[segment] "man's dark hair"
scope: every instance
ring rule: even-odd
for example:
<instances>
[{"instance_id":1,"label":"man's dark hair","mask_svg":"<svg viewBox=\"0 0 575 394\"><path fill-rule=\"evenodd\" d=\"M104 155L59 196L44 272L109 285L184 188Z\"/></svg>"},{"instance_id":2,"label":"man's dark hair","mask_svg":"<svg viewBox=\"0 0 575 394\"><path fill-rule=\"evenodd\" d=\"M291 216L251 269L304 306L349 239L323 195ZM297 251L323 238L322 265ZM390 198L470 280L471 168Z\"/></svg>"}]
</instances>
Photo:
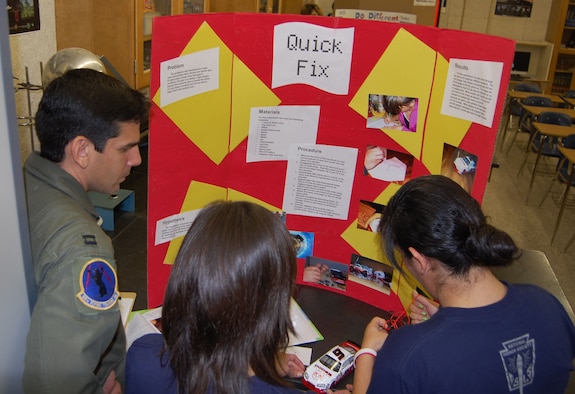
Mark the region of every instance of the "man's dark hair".
<instances>
[{"instance_id":1,"label":"man's dark hair","mask_svg":"<svg viewBox=\"0 0 575 394\"><path fill-rule=\"evenodd\" d=\"M89 69L74 69L55 79L47 86L39 105L35 120L37 136L41 145L41 156L53 162L61 162L64 157L65 148L69 142L79 135L84 136L92 142L98 152L103 152L108 139L118 136L119 132L119 123L124 122L143 123L147 120L149 105L149 101L144 95L111 76Z\"/></svg>"}]
</instances>

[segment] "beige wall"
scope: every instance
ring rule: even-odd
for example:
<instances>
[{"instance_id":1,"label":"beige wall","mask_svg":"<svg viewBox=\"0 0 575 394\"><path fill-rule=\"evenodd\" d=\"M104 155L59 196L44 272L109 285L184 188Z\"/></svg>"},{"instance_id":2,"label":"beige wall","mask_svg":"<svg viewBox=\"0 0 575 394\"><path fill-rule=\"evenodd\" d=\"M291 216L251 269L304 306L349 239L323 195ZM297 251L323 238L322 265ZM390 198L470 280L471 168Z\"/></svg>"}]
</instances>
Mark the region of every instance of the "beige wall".
<instances>
[{"instance_id":1,"label":"beige wall","mask_svg":"<svg viewBox=\"0 0 575 394\"><path fill-rule=\"evenodd\" d=\"M9 37L13 76L18 78L15 83L26 81L26 66L28 69L30 84L41 85L41 71L40 62L45 64L56 51L55 19L54 0L40 0L39 4L40 22L40 30L26 33L14 34ZM26 126L19 126L18 130L20 139L21 154L23 161L28 156L32 147L30 128ZM28 116L28 102L26 90L18 90L15 94L17 116ZM37 105L41 97L41 91L30 91L32 114L36 112ZM38 144L35 140L33 148L38 149ZM20 124L25 120L19 120Z\"/></svg>"},{"instance_id":2,"label":"beige wall","mask_svg":"<svg viewBox=\"0 0 575 394\"><path fill-rule=\"evenodd\" d=\"M544 41L552 0L538 0L534 2L531 18L523 18L495 16L494 12L496 0L448 0L446 9L442 10L440 17L440 27L465 30L505 37L519 41ZM25 70L28 66L30 83L41 84L40 62L45 64L56 51L56 37L54 0L43 0L39 2L40 7L41 29L34 32L10 35L10 41L13 75L24 83L26 75ZM19 133L21 144L21 155L24 160L32 149L31 135L29 127L19 127ZM27 91L19 90L15 95L17 116L28 116L28 111ZM42 92L36 91L30 92L32 114L35 113ZM315 0L322 8L327 13L331 7L332 0ZM34 148L38 148L38 143L34 140Z\"/></svg>"},{"instance_id":3,"label":"beige wall","mask_svg":"<svg viewBox=\"0 0 575 394\"><path fill-rule=\"evenodd\" d=\"M552 0L538 0L533 2L533 6L532 13L530 18L526 18L499 16L494 15L496 0L447 0L447 7L441 11L439 23L440 27L470 31L487 34L505 37L518 41L532 41L534 42L545 41L545 38Z\"/></svg>"}]
</instances>

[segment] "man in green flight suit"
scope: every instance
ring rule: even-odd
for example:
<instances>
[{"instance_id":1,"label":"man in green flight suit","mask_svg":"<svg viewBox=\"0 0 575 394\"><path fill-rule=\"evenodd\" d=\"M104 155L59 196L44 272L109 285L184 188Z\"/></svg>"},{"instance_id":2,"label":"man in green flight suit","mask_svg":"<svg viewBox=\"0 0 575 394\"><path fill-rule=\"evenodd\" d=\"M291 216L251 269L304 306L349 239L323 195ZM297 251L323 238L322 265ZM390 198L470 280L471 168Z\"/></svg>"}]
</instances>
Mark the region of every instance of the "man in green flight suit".
<instances>
[{"instance_id":1,"label":"man in green flight suit","mask_svg":"<svg viewBox=\"0 0 575 394\"><path fill-rule=\"evenodd\" d=\"M141 164L139 149L140 124L148 118L149 101L141 94L111 76L89 69L74 69L51 81L45 90L36 115L36 128L41 147L40 152L32 152L25 164L26 190L34 269L38 295L32 314L26 350L23 382L25 393L119 393L123 385L126 341L118 305L119 292L112 242L100 227L101 221L88 196L88 190L109 194L117 192L133 166Z\"/></svg>"}]
</instances>

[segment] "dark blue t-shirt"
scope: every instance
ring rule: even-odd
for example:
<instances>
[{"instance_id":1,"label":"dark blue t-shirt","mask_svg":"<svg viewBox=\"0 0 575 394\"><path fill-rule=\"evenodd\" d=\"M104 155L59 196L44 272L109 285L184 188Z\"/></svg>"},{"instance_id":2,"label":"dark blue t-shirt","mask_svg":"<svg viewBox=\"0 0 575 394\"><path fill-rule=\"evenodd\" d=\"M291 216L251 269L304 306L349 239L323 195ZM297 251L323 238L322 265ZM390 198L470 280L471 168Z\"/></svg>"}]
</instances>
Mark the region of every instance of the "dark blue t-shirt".
<instances>
[{"instance_id":1,"label":"dark blue t-shirt","mask_svg":"<svg viewBox=\"0 0 575 394\"><path fill-rule=\"evenodd\" d=\"M492 393L564 393L575 356L575 328L564 308L554 296L540 288L530 285L508 285L507 295L498 303L480 308L441 308L430 320L419 324L403 327L391 333L377 357L368 393L454 393L479 394Z\"/></svg>"},{"instance_id":2,"label":"dark blue t-shirt","mask_svg":"<svg viewBox=\"0 0 575 394\"><path fill-rule=\"evenodd\" d=\"M168 356L166 353L162 354L163 344L163 339L161 334L149 334L137 339L130 347L127 354L126 365L126 394L156 394L160 393L165 394L178 394L176 378L168 364ZM301 394L302 392L298 390L272 385L256 377L251 377L249 383L250 394Z\"/></svg>"}]
</instances>

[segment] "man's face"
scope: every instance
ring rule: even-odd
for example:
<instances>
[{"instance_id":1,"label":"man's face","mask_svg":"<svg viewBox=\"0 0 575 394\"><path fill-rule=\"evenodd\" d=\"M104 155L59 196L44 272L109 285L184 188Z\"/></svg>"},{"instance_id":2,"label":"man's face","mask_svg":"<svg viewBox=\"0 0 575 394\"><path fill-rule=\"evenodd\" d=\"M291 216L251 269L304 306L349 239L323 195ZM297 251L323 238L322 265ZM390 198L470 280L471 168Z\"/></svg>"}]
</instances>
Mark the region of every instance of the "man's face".
<instances>
[{"instance_id":1,"label":"man's face","mask_svg":"<svg viewBox=\"0 0 575 394\"><path fill-rule=\"evenodd\" d=\"M114 194L120 189L120 185L130 173L132 167L140 165L142 161L140 154L138 145L140 138L140 127L139 123L127 122L121 122L119 135L108 140L102 153L95 152L95 158L91 165L90 177L88 190L108 194Z\"/></svg>"}]
</instances>

